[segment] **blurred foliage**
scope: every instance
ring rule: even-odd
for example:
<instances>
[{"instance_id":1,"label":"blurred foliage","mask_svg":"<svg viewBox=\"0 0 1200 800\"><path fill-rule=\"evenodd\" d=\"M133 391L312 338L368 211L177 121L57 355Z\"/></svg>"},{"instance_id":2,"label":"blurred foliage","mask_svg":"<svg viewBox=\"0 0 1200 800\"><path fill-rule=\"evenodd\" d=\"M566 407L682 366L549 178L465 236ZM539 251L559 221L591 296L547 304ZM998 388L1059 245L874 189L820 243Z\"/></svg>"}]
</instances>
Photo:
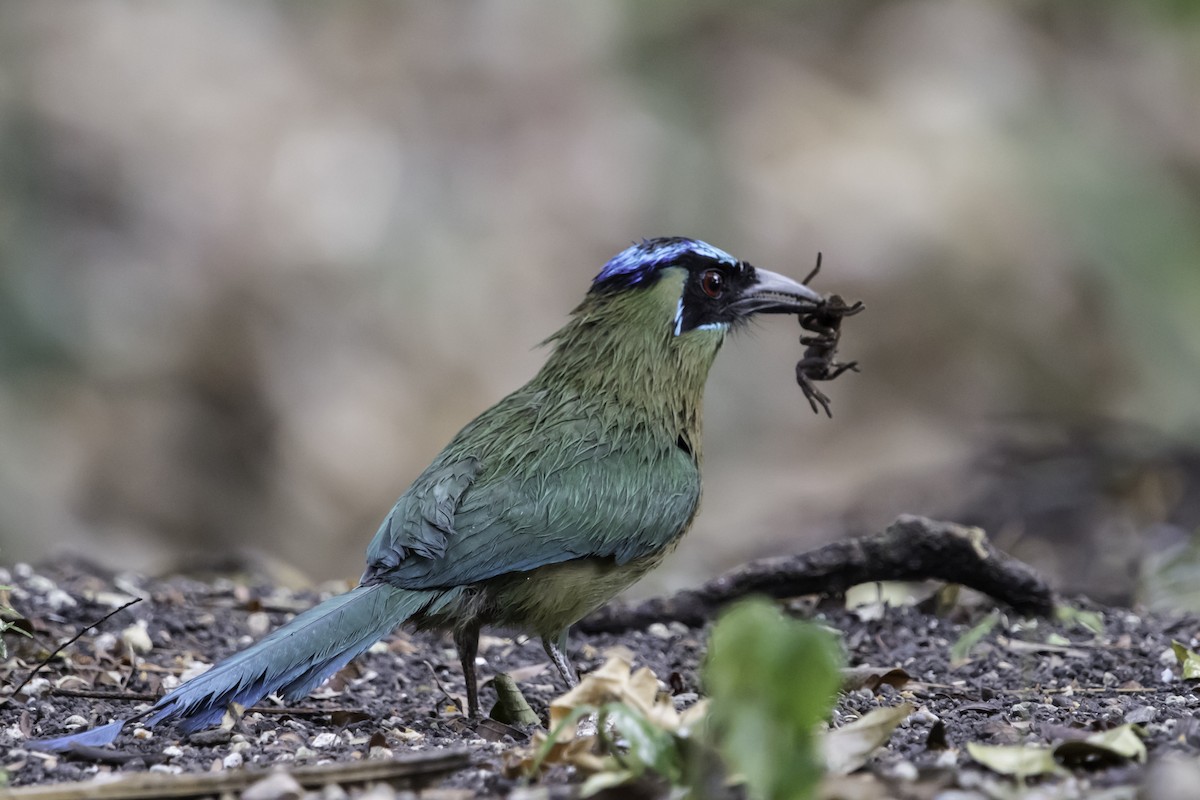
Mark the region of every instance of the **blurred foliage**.
<instances>
[{"instance_id":1,"label":"blurred foliage","mask_svg":"<svg viewBox=\"0 0 1200 800\"><path fill-rule=\"evenodd\" d=\"M749 797L759 800L802 800L813 796L829 762L839 774L859 769L913 708L909 706L878 710L825 736L823 750L820 726L827 722L842 681L840 648L835 635L813 624L788 618L766 599L743 600L721 616L713 629L704 675L707 697L678 714L672 698L659 692L659 681L647 667L633 672L628 662L612 656L600 669L583 677L579 685L551 703L549 734L536 733L531 747L514 766L516 773L534 777L549 764L570 764L587 776L580 790L583 796L650 778L673 788L671 795L701 798L728 794L722 788L730 781L746 784ZM588 717L596 718L582 733L580 723Z\"/></svg>"},{"instance_id":2,"label":"blurred foliage","mask_svg":"<svg viewBox=\"0 0 1200 800\"><path fill-rule=\"evenodd\" d=\"M762 599L740 603L721 617L712 632L704 678L711 705L709 719L717 749L724 755L731 772L745 781L750 797L760 800L787 800L811 797L824 771L818 726L827 721L841 683L841 656L836 637L816 625L784 617L774 605Z\"/></svg>"}]
</instances>

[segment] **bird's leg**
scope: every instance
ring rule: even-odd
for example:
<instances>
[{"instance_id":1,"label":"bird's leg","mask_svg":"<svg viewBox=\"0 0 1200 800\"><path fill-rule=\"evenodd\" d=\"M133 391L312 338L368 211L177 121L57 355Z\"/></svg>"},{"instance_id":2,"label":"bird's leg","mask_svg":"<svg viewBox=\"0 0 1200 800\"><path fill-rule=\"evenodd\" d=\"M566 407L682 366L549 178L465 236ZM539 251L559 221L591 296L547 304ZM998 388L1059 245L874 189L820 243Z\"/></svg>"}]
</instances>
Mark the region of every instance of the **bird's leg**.
<instances>
[{"instance_id":1,"label":"bird's leg","mask_svg":"<svg viewBox=\"0 0 1200 800\"><path fill-rule=\"evenodd\" d=\"M476 666L480 627L479 625L470 625L454 629L453 637L460 659L465 681L468 710L468 717L473 720L479 718L478 690Z\"/></svg>"},{"instance_id":2,"label":"bird's leg","mask_svg":"<svg viewBox=\"0 0 1200 800\"><path fill-rule=\"evenodd\" d=\"M569 688L573 688L578 685L579 681L572 664L566 654L567 642L567 630L564 630L557 638L543 637L542 641L545 651L554 665L560 673Z\"/></svg>"}]
</instances>

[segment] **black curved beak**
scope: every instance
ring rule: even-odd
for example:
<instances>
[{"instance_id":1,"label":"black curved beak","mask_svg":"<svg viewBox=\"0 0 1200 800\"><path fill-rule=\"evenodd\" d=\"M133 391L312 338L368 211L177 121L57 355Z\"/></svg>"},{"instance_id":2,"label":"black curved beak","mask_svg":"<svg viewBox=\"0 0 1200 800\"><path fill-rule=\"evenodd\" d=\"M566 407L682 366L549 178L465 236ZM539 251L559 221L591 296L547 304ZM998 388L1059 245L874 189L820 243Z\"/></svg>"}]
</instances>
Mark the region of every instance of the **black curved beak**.
<instances>
[{"instance_id":1,"label":"black curved beak","mask_svg":"<svg viewBox=\"0 0 1200 800\"><path fill-rule=\"evenodd\" d=\"M810 288L783 275L759 268L754 268L755 280L732 305L738 313L746 316L763 313L772 313L795 314L812 310L824 304L824 298Z\"/></svg>"}]
</instances>

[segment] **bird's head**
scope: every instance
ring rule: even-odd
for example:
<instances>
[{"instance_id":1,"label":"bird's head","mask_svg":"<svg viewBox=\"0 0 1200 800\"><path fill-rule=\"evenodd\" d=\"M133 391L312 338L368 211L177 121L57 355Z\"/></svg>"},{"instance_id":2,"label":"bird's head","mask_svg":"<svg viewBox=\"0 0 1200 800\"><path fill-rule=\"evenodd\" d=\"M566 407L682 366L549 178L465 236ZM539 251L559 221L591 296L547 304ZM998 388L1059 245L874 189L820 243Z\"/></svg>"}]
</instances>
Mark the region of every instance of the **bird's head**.
<instances>
[{"instance_id":1,"label":"bird's head","mask_svg":"<svg viewBox=\"0 0 1200 800\"><path fill-rule=\"evenodd\" d=\"M646 313L646 322L656 319L672 337L686 337L698 331L723 334L757 314L770 313L796 314L814 308L822 302L821 296L806 286L782 275L758 268L702 241L678 236L645 240L626 249L610 260L593 281L588 299L640 305Z\"/></svg>"},{"instance_id":2,"label":"bird's head","mask_svg":"<svg viewBox=\"0 0 1200 800\"><path fill-rule=\"evenodd\" d=\"M784 276L755 267L699 240L677 237L651 239L635 244L613 257L596 276L584 301L573 311L571 321L549 339L556 347L541 374L541 383L572 387L601 398L623 397L633 402L658 400L670 407L698 405L708 371L728 332L760 313L799 314L819 307L823 299L810 288Z\"/></svg>"}]
</instances>

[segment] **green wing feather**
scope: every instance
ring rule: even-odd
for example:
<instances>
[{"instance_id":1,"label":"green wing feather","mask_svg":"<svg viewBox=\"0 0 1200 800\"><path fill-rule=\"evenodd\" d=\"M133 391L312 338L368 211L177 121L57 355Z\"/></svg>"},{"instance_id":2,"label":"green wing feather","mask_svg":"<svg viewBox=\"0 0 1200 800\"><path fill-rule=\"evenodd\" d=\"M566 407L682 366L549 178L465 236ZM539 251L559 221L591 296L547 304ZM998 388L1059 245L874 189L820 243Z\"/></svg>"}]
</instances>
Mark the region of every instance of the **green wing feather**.
<instances>
[{"instance_id":1,"label":"green wing feather","mask_svg":"<svg viewBox=\"0 0 1200 800\"><path fill-rule=\"evenodd\" d=\"M383 580L405 589L425 589L466 585L503 575L580 558L611 558L619 565L663 549L685 531L697 509L700 493L700 473L690 454L665 437L621 436L611 443L612 429L599 418L588 417L549 422L537 413L537 405L512 402L508 409L502 404L468 426L399 500L368 549L369 567L363 579ZM498 423L505 427L503 438L491 434Z\"/></svg>"}]
</instances>

